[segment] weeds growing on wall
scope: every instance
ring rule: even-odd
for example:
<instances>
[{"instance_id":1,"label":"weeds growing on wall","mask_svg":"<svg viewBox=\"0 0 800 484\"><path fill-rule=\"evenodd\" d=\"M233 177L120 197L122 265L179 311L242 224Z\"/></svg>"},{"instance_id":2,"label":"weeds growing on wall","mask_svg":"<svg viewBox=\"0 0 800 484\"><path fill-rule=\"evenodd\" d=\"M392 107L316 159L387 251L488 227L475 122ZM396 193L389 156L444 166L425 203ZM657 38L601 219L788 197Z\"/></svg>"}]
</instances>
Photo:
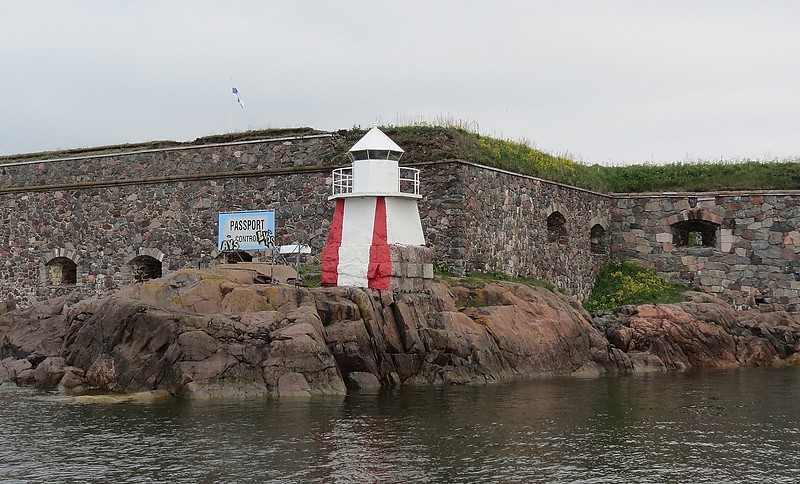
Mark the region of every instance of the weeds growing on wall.
<instances>
[{"instance_id":1,"label":"weeds growing on wall","mask_svg":"<svg viewBox=\"0 0 800 484\"><path fill-rule=\"evenodd\" d=\"M468 161L603 193L635 193L677 191L703 191L769 189L800 189L800 163L795 160L754 161L750 160L685 162L662 165L643 164L623 166L588 165L574 159L569 155L555 155L538 149L527 140L516 141L485 136L458 126L435 126L420 124L411 126L388 126L380 128L407 151L401 162L408 163L454 159ZM366 131L356 129L348 132L341 156L336 159L340 162L347 160L343 153Z\"/></svg>"},{"instance_id":2,"label":"weeds growing on wall","mask_svg":"<svg viewBox=\"0 0 800 484\"><path fill-rule=\"evenodd\" d=\"M324 132L305 127L297 128L274 128L233 132L229 133L205 136L186 142L179 142L168 140L163 140L124 144L99 146L81 148L65 149L43 152L15 154L9 155L0 155L0 164L32 160L43 160L48 159L82 157L100 155L105 155L190 146L190 145L201 146L210 144L287 137L321 134Z\"/></svg>"},{"instance_id":3,"label":"weeds growing on wall","mask_svg":"<svg viewBox=\"0 0 800 484\"><path fill-rule=\"evenodd\" d=\"M569 155L554 155L538 149L527 140L515 141L479 135L472 127L478 123L455 123L451 120L443 126L420 123L408 126L388 126L380 128L407 150L403 160L407 163L448 159L460 159L603 193L636 193L674 191L701 191L771 189L800 189L800 159L769 160L765 161L743 160L696 161L662 165L644 164L617 166L588 165L574 159ZM353 142L365 131L355 131Z\"/></svg>"},{"instance_id":4,"label":"weeds growing on wall","mask_svg":"<svg viewBox=\"0 0 800 484\"><path fill-rule=\"evenodd\" d=\"M482 160L487 164L501 168L555 181L570 182L575 180L577 163L569 159L548 154L525 144L506 140L479 136L476 140L477 144L476 157Z\"/></svg>"},{"instance_id":5,"label":"weeds growing on wall","mask_svg":"<svg viewBox=\"0 0 800 484\"><path fill-rule=\"evenodd\" d=\"M592 314L602 310L611 310L623 305L638 304L663 304L680 302L684 300L682 293L690 288L685 286L672 283L660 277L653 271L630 261L612 261L602 268L598 276L591 294L589 298L583 302L584 308Z\"/></svg>"},{"instance_id":6,"label":"weeds growing on wall","mask_svg":"<svg viewBox=\"0 0 800 484\"><path fill-rule=\"evenodd\" d=\"M685 162L664 165L642 164L622 166L589 165L573 159L569 154L555 155L538 149L528 140L515 141L480 135L477 121L467 121L440 115L429 122L421 118L398 118L398 125L381 126L382 130L406 151L401 164L447 160L463 160L603 193L637 193L675 191L692 191L800 189L800 158L765 161L742 160ZM0 164L21 161L65 157L75 157L194 145L309 135L322 133L311 128L282 128L230 133L199 138L191 142L157 141L125 145L105 146L60 151L0 156ZM319 163L326 166L336 166L349 164L346 153L368 130L355 126L348 130L339 130L332 139L333 148Z\"/></svg>"}]
</instances>

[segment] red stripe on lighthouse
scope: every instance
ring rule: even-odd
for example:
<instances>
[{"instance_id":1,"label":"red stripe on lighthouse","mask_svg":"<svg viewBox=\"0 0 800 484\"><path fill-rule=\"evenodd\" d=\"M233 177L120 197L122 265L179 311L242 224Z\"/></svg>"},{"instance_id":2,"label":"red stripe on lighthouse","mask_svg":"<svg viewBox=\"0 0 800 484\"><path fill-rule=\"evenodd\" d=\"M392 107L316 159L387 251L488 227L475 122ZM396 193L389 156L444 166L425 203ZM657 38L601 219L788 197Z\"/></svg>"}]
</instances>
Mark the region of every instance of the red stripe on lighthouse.
<instances>
[{"instance_id":1,"label":"red stripe on lighthouse","mask_svg":"<svg viewBox=\"0 0 800 484\"><path fill-rule=\"evenodd\" d=\"M326 245L322 251L321 274L321 284L330 285L336 285L338 281L339 251L342 240L344 209L345 200L340 198L336 200L335 211L328 239Z\"/></svg>"},{"instance_id":2,"label":"red stripe on lighthouse","mask_svg":"<svg viewBox=\"0 0 800 484\"><path fill-rule=\"evenodd\" d=\"M388 243L387 232L386 207L385 197L377 197L376 204L372 242L370 249L370 257L367 275L368 281L368 287L378 289L390 289L392 267L391 260L391 249Z\"/></svg>"}]
</instances>

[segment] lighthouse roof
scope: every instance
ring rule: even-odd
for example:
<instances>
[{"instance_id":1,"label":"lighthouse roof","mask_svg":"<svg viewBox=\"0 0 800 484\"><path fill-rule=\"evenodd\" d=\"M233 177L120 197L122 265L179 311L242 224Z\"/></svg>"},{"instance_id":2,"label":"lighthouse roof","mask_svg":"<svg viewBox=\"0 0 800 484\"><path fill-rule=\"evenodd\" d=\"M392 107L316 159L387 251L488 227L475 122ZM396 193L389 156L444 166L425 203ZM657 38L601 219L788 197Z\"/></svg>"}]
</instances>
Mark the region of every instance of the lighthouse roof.
<instances>
[{"instance_id":1,"label":"lighthouse roof","mask_svg":"<svg viewBox=\"0 0 800 484\"><path fill-rule=\"evenodd\" d=\"M401 148L377 127L373 127L348 151L350 152L370 150L385 150L403 153L405 151Z\"/></svg>"}]
</instances>

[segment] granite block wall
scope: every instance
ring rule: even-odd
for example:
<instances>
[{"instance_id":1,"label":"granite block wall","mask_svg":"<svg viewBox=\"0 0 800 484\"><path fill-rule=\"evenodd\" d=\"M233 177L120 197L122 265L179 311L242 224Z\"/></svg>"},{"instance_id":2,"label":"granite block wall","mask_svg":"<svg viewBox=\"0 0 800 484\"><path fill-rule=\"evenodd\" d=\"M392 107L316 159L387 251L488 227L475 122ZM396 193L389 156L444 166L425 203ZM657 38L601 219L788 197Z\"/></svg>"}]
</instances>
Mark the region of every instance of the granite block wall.
<instances>
[{"instance_id":1,"label":"granite block wall","mask_svg":"<svg viewBox=\"0 0 800 484\"><path fill-rule=\"evenodd\" d=\"M153 267L135 265L144 259L164 273L184 267L210 266L216 263L217 212L275 209L277 244L309 243L316 258L325 244L333 213L330 168L322 165L335 151L336 134L316 134L296 137L0 165L0 299L21 306L75 290L82 295L102 293L132 282ZM498 271L546 280L581 300L588 296L599 268L612 257L638 259L668 277L702 288L743 308L769 304L796 311L800 305L800 192L739 194L604 195L457 160L413 164L421 170L421 220L434 265L460 275L475 271Z\"/></svg>"},{"instance_id":2,"label":"granite block wall","mask_svg":"<svg viewBox=\"0 0 800 484\"><path fill-rule=\"evenodd\" d=\"M84 295L106 292L134 281L146 268L131 265L142 256L159 266L162 274L179 268L215 265L218 211L275 209L278 244L308 243L317 256L326 242L334 205L327 200L331 187L330 169L321 165L334 149L334 135L315 135L259 141L9 164L0 166L0 300L12 300L20 306L75 290ZM608 256L608 251L590 252L589 227L599 222L606 231L611 198L455 160L417 165L422 171L422 199L420 206L423 228L436 265L460 275L477 270L501 270L517 275L540 277L581 298L587 295L596 270ZM548 243L547 218L555 210L566 216L565 235ZM61 277L71 270L73 279Z\"/></svg>"},{"instance_id":3,"label":"granite block wall","mask_svg":"<svg viewBox=\"0 0 800 484\"><path fill-rule=\"evenodd\" d=\"M279 243L287 244L299 240L320 248L326 238L332 212L327 205L327 175L323 172L279 176L104 187L88 189L44 191L18 196L0 196L0 209L4 215L0 227L4 244L0 255L3 261L1 298L11 297L22 304L68 291L69 287L49 285L43 268L59 249L66 249L78 266L76 285L84 292L101 292L132 282L129 263L137 255L149 255L162 261L164 272L186 267L207 266L215 262L218 211L274 209L280 223L276 228Z\"/></svg>"},{"instance_id":4,"label":"granite block wall","mask_svg":"<svg viewBox=\"0 0 800 484\"><path fill-rule=\"evenodd\" d=\"M472 164L458 164L421 166L426 193L421 204L421 217L427 240L435 249L437 262L459 275L475 271L501 271L518 276L533 277L552 283L567 293L582 299L589 295L597 273L610 256L608 244L601 240L592 242L591 227L599 227L603 234L609 230L613 200L607 196L530 177ZM548 229L548 217L557 212L564 217L565 223L557 233Z\"/></svg>"},{"instance_id":5,"label":"granite block wall","mask_svg":"<svg viewBox=\"0 0 800 484\"><path fill-rule=\"evenodd\" d=\"M331 135L300 138L143 152L60 160L0 165L0 300L10 300L19 306L73 291L86 295L108 291L134 281L130 263L136 256L145 255L160 261L164 272L190 266L205 266L216 263L217 216L220 211L274 209L280 224L276 227L280 243L303 242L321 245L326 238L332 210L327 204L331 169L321 167L322 160L332 150ZM53 281L53 267L47 263L65 258L76 264L75 281Z\"/></svg>"},{"instance_id":6,"label":"granite block wall","mask_svg":"<svg viewBox=\"0 0 800 484\"><path fill-rule=\"evenodd\" d=\"M639 195L618 196L612 220L612 252L619 257L638 259L667 277L714 294L742 309L768 305L796 312L800 309L800 191L785 192L741 193L694 193L645 196Z\"/></svg>"},{"instance_id":7,"label":"granite block wall","mask_svg":"<svg viewBox=\"0 0 800 484\"><path fill-rule=\"evenodd\" d=\"M67 184L95 184L100 181L159 179L170 176L179 178L212 173L233 174L237 172L280 168L317 167L333 149L331 134L314 134L281 138L267 141L248 141L200 146L190 146L105 155L98 155L68 159L47 160L0 164L0 188L49 187Z\"/></svg>"}]
</instances>

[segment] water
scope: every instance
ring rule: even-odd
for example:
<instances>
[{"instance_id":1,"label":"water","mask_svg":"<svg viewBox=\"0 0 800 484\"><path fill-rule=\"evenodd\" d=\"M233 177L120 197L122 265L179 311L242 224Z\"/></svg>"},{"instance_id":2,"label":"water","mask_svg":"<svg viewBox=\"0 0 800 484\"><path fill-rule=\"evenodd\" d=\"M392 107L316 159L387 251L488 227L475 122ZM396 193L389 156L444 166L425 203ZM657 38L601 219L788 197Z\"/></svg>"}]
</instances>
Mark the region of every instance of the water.
<instances>
[{"instance_id":1,"label":"water","mask_svg":"<svg viewBox=\"0 0 800 484\"><path fill-rule=\"evenodd\" d=\"M8 386L0 387L0 482L585 482L798 482L800 470L800 368L782 369L723 371L597 379L542 379L473 387L413 388L332 398L231 401L169 401L152 404L78 404L58 402L53 395Z\"/></svg>"}]
</instances>

